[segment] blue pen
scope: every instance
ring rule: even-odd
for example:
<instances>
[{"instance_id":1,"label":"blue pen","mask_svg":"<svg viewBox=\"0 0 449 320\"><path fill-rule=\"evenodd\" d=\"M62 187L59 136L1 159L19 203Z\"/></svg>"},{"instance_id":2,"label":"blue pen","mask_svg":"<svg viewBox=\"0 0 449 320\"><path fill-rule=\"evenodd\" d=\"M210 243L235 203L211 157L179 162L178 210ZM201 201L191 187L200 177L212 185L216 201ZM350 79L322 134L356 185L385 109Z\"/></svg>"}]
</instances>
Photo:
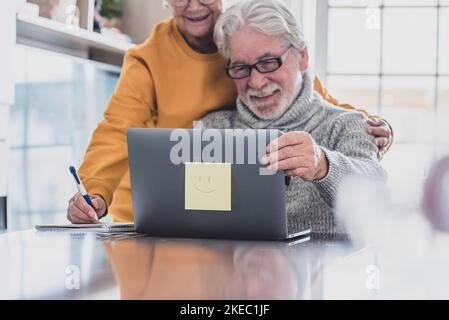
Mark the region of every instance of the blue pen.
<instances>
[{"instance_id":1,"label":"blue pen","mask_svg":"<svg viewBox=\"0 0 449 320\"><path fill-rule=\"evenodd\" d=\"M89 196L88 195L82 182L78 175L76 170L74 166L70 166L70 171L74 178L76 182L78 190L81 194L85 200L94 210L95 212L95 209Z\"/></svg>"}]
</instances>

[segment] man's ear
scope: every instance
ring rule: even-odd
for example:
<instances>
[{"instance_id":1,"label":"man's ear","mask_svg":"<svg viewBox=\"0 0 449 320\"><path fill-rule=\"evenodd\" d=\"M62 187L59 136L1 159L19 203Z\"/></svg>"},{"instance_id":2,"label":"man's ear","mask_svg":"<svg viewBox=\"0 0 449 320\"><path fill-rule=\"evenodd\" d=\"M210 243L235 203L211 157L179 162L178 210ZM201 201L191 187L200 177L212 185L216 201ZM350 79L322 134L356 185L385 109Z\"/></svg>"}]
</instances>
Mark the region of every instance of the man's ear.
<instances>
[{"instance_id":1,"label":"man's ear","mask_svg":"<svg viewBox=\"0 0 449 320\"><path fill-rule=\"evenodd\" d=\"M300 57L299 66L301 73L305 72L309 67L309 58L308 49L306 46L303 51L299 53Z\"/></svg>"}]
</instances>

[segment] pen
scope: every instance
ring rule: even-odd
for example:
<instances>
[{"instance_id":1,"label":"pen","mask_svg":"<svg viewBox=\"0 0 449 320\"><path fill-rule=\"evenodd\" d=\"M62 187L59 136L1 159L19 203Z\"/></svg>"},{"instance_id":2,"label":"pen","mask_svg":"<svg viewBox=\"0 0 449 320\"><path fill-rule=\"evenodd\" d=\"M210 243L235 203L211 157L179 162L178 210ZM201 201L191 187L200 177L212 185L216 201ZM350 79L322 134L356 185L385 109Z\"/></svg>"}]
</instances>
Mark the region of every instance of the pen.
<instances>
[{"instance_id":1,"label":"pen","mask_svg":"<svg viewBox=\"0 0 449 320\"><path fill-rule=\"evenodd\" d=\"M85 200L94 210L95 212L95 209L89 196L88 195L86 190L81 180L78 175L76 170L74 166L70 166L70 171L74 178L77 185L78 190L81 194Z\"/></svg>"}]
</instances>

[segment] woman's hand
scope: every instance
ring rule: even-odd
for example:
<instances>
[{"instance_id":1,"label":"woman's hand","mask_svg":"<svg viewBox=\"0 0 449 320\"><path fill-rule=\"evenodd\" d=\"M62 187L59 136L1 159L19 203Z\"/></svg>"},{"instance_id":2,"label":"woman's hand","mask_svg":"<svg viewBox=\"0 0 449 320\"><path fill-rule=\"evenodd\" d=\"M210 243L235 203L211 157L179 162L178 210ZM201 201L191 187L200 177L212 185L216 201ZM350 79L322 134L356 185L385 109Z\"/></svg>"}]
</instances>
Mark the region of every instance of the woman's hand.
<instances>
[{"instance_id":1,"label":"woman's hand","mask_svg":"<svg viewBox=\"0 0 449 320\"><path fill-rule=\"evenodd\" d=\"M383 156L386 152L392 138L392 132L390 127L385 121L380 120L368 119L369 129L368 127L367 132L374 137L373 143L374 142L378 148L378 159L381 160Z\"/></svg>"},{"instance_id":2,"label":"woman's hand","mask_svg":"<svg viewBox=\"0 0 449 320\"><path fill-rule=\"evenodd\" d=\"M77 193L70 199L69 204L67 211L67 218L71 223L76 224L92 224L99 223L99 219L106 215L107 208L106 203L102 197L98 195L91 196L91 200L95 210L89 205L87 203L81 194Z\"/></svg>"}]
</instances>

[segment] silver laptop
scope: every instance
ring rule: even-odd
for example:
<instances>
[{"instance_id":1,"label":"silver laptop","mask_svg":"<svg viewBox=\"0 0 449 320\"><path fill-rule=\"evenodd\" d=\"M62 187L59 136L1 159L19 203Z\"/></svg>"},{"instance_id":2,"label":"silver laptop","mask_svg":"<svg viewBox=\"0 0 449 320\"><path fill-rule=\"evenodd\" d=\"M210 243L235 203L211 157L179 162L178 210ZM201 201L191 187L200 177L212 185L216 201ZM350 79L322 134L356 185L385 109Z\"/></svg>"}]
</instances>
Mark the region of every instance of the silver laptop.
<instances>
[{"instance_id":1,"label":"silver laptop","mask_svg":"<svg viewBox=\"0 0 449 320\"><path fill-rule=\"evenodd\" d=\"M285 192L287 180L284 174L279 172L270 172L260 164L259 160L269 142L280 136L282 132L275 130L225 130L209 129L205 130L193 129L128 129L127 133L131 180L134 221L136 232L157 237L229 239L252 240L287 240L299 237L309 236L310 230L288 230L285 199Z\"/></svg>"}]
</instances>

